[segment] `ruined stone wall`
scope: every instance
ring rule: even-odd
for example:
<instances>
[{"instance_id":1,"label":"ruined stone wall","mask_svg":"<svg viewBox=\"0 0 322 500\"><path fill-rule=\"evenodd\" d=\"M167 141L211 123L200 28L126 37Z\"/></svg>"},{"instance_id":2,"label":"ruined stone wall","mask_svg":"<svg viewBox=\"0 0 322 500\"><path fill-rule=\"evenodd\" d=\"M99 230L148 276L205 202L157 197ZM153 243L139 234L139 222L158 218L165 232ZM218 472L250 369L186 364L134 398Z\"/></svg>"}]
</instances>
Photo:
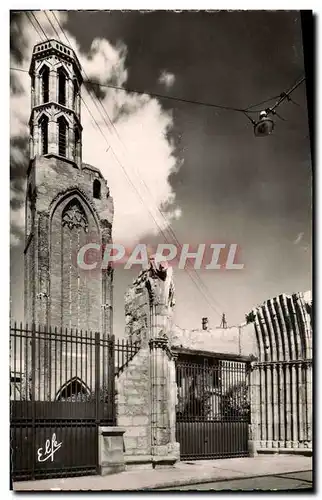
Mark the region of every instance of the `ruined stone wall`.
<instances>
[{"instance_id":1,"label":"ruined stone wall","mask_svg":"<svg viewBox=\"0 0 322 500\"><path fill-rule=\"evenodd\" d=\"M175 364L169 345L169 339L173 302L173 293L172 272L157 267L151 262L149 267L141 272L127 292L125 299L126 333L133 340L141 340L141 348L119 376L117 384L118 395L117 404L117 423L125 429L124 439L127 461L145 457L153 464L161 463L174 463L179 457L179 447L175 440L175 417L176 395Z\"/></svg>"},{"instance_id":2,"label":"ruined stone wall","mask_svg":"<svg viewBox=\"0 0 322 500\"><path fill-rule=\"evenodd\" d=\"M26 212L30 214L26 225L25 268L25 321L29 324L33 323L55 327L80 328L88 330L101 330L103 325L106 333L110 333L110 309L112 305L112 278L110 270L99 270L92 274L80 270L77 261L77 250L86 243L95 241L99 244L110 243L113 217L113 201L109 194L109 189L105 180L97 169L86 164L78 168L70 162L51 156L45 157L41 156L34 159L30 165L27 178L27 186ZM101 195L99 199L93 197L93 183L95 179L101 183ZM70 201L73 206L63 220L63 210ZM79 209L77 214L74 209L74 201ZM74 221L67 217L74 217Z\"/></svg>"},{"instance_id":3,"label":"ruined stone wall","mask_svg":"<svg viewBox=\"0 0 322 500\"><path fill-rule=\"evenodd\" d=\"M248 316L256 334L259 350L258 362L253 363L251 382L251 401L252 435L253 445L256 450L267 448L281 449L286 448L312 448L312 326L311 321L312 303L306 300L302 292L291 296L283 294L267 301L252 311Z\"/></svg>"},{"instance_id":4,"label":"ruined stone wall","mask_svg":"<svg viewBox=\"0 0 322 500\"><path fill-rule=\"evenodd\" d=\"M258 349L255 332L253 326L245 323L240 326L235 326L227 328L219 328L203 330L183 330L176 326L172 329L170 341L172 347L198 351L203 352L216 353L239 356L253 356L257 357L258 353Z\"/></svg>"},{"instance_id":5,"label":"ruined stone wall","mask_svg":"<svg viewBox=\"0 0 322 500\"><path fill-rule=\"evenodd\" d=\"M139 274L138 278L133 283L131 287L129 287L125 295L125 315L126 325L125 330L126 336L130 337L134 341L140 340L143 341L147 340L149 336L150 320L149 300L146 285L146 276L144 272Z\"/></svg>"}]
</instances>

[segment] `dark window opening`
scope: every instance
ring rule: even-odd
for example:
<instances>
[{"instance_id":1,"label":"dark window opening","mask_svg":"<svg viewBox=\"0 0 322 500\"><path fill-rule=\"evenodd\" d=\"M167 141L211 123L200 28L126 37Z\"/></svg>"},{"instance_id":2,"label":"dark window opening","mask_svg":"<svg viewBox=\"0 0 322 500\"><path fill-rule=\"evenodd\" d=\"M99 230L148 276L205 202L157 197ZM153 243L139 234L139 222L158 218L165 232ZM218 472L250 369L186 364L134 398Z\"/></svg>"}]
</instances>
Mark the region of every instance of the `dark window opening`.
<instances>
[{"instance_id":1,"label":"dark window opening","mask_svg":"<svg viewBox=\"0 0 322 500\"><path fill-rule=\"evenodd\" d=\"M100 199L101 197L101 184L99 180L95 179L93 183L93 197L97 199Z\"/></svg>"},{"instance_id":2,"label":"dark window opening","mask_svg":"<svg viewBox=\"0 0 322 500\"><path fill-rule=\"evenodd\" d=\"M74 79L73 86L73 107L74 111L78 111L76 109L77 103L78 89L78 85L76 81Z\"/></svg>"},{"instance_id":3,"label":"dark window opening","mask_svg":"<svg viewBox=\"0 0 322 500\"><path fill-rule=\"evenodd\" d=\"M27 234L29 235L31 231L32 223L32 190L31 185L29 185L27 199Z\"/></svg>"},{"instance_id":4,"label":"dark window opening","mask_svg":"<svg viewBox=\"0 0 322 500\"><path fill-rule=\"evenodd\" d=\"M58 395L56 399L58 401L88 401L90 398L90 394L88 389L84 385L80 379L76 378L68 382L63 388Z\"/></svg>"},{"instance_id":5,"label":"dark window opening","mask_svg":"<svg viewBox=\"0 0 322 500\"><path fill-rule=\"evenodd\" d=\"M32 75L31 80L31 84L32 92L34 92L35 88L35 77L36 76Z\"/></svg>"},{"instance_id":6,"label":"dark window opening","mask_svg":"<svg viewBox=\"0 0 322 500\"><path fill-rule=\"evenodd\" d=\"M80 132L78 128L75 128L74 133L74 158L76 159L78 153L78 149L80 141Z\"/></svg>"},{"instance_id":7,"label":"dark window opening","mask_svg":"<svg viewBox=\"0 0 322 500\"><path fill-rule=\"evenodd\" d=\"M65 106L66 104L66 76L65 72L61 67L58 71L58 103Z\"/></svg>"},{"instance_id":8,"label":"dark window opening","mask_svg":"<svg viewBox=\"0 0 322 500\"><path fill-rule=\"evenodd\" d=\"M44 66L42 72L41 71L42 87L42 93L43 103L47 103L49 100L49 68L46 66Z\"/></svg>"},{"instance_id":9,"label":"dark window opening","mask_svg":"<svg viewBox=\"0 0 322 500\"><path fill-rule=\"evenodd\" d=\"M41 139L41 154L43 155L48 153L48 121L49 121L47 116L43 116L41 119L40 123Z\"/></svg>"},{"instance_id":10,"label":"dark window opening","mask_svg":"<svg viewBox=\"0 0 322 500\"><path fill-rule=\"evenodd\" d=\"M64 117L60 117L58 120L58 154L61 156L66 157L67 149L67 138L68 126Z\"/></svg>"}]
</instances>

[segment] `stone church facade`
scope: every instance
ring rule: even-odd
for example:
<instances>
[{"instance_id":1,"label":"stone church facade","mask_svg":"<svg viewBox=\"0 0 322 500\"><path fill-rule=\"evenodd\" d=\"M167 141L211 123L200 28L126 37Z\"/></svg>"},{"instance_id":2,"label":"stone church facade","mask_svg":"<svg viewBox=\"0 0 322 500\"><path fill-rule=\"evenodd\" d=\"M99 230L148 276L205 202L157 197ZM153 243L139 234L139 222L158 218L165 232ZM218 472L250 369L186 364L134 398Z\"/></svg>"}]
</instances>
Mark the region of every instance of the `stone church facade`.
<instances>
[{"instance_id":1,"label":"stone church facade","mask_svg":"<svg viewBox=\"0 0 322 500\"><path fill-rule=\"evenodd\" d=\"M113 202L107 182L97 168L82 161L81 89L82 83L81 69L78 59L72 49L54 39L34 46L29 73L31 80L30 151L25 206L24 293L25 323L30 326L34 323L37 331L34 346L35 372L34 397L39 400L56 400L63 396L77 397L83 395L90 396L95 386L94 363L88 362L95 355L94 338L98 331L102 359L106 360L107 347L101 343L112 333L113 289L113 270L109 267L97 270L93 273L82 269L77 260L78 252L86 243L97 243L101 249L112 241ZM26 343L25 358L30 373L31 367L27 362L32 356L32 341ZM80 348L75 340L81 335L87 335ZM27 388L32 374L26 372ZM91 259L89 251L84 259ZM100 379L100 386L107 382Z\"/></svg>"}]
</instances>

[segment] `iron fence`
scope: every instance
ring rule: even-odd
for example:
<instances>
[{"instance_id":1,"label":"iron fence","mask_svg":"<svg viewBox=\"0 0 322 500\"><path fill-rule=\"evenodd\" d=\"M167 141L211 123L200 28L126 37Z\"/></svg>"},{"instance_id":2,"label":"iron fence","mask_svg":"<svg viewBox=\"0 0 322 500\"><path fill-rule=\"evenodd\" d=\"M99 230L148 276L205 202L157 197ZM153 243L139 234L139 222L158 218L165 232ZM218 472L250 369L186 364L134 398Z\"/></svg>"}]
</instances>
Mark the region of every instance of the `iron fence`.
<instances>
[{"instance_id":1,"label":"iron fence","mask_svg":"<svg viewBox=\"0 0 322 500\"><path fill-rule=\"evenodd\" d=\"M262 447L277 447L287 447L291 445L295 447L310 447L312 440L312 359L293 359L288 360L273 360L256 362L252 363L252 388L253 392L252 411L252 420Z\"/></svg>"},{"instance_id":2,"label":"iron fence","mask_svg":"<svg viewBox=\"0 0 322 500\"><path fill-rule=\"evenodd\" d=\"M116 340L114 336L102 336L97 332L56 328L31 327L14 324L10 329L11 462L13 479L25 479L94 473L98 471L98 425L116 425L115 392L115 378L124 368L140 348L139 342L132 342L128 339Z\"/></svg>"}]
</instances>

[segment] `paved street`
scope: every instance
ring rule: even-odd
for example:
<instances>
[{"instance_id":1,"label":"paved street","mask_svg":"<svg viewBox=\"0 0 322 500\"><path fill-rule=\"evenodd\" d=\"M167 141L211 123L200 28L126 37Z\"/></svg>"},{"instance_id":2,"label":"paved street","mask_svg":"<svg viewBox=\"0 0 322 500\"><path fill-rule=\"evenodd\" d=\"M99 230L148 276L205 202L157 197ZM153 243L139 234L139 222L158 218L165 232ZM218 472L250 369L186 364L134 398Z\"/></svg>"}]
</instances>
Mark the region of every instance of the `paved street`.
<instances>
[{"instance_id":1,"label":"paved street","mask_svg":"<svg viewBox=\"0 0 322 500\"><path fill-rule=\"evenodd\" d=\"M252 478L231 480L205 483L167 488L162 488L161 491L185 491L189 491L229 490L274 490L279 491L283 490L312 489L313 485L312 471L305 471L299 472L281 474L269 476L256 477Z\"/></svg>"},{"instance_id":2,"label":"paved street","mask_svg":"<svg viewBox=\"0 0 322 500\"><path fill-rule=\"evenodd\" d=\"M116 490L120 491L161 489L174 490L193 490L197 488L205 490L214 489L225 489L230 488L241 489L278 489L310 487L312 474L312 458L300 455L267 455L250 458L240 458L179 462L173 467L168 468L128 470L124 472L107 476L94 476L51 479L15 482L12 487L15 491L82 490Z\"/></svg>"}]
</instances>

